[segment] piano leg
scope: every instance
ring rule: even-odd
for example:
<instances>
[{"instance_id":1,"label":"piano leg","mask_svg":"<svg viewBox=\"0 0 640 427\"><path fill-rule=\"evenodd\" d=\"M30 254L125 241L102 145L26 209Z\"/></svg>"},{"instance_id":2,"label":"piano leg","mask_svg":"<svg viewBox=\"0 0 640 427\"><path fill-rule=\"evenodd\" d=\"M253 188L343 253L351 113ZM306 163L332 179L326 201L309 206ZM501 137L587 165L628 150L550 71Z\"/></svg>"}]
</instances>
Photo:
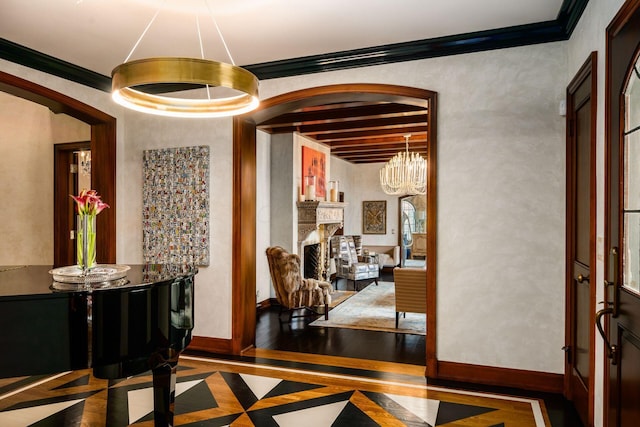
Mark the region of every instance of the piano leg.
<instances>
[{"instance_id":1,"label":"piano leg","mask_svg":"<svg viewBox=\"0 0 640 427\"><path fill-rule=\"evenodd\" d=\"M154 426L159 427L172 427L174 424L174 411L175 395L176 375L179 353L175 352L172 356L152 369L154 394Z\"/></svg>"}]
</instances>

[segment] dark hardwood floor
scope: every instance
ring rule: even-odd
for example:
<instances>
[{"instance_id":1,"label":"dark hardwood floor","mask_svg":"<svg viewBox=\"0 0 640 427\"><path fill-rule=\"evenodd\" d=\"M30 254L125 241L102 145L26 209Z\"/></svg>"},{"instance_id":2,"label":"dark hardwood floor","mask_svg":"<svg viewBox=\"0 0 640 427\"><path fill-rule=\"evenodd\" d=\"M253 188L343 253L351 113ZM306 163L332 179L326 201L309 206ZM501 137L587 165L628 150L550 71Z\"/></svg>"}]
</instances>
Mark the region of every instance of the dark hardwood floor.
<instances>
[{"instance_id":1,"label":"dark hardwood floor","mask_svg":"<svg viewBox=\"0 0 640 427\"><path fill-rule=\"evenodd\" d=\"M337 356L420 365L425 365L426 357L426 347L425 336L385 332L369 331L340 328L318 327L307 325L316 318L295 319L290 323L280 323L278 317L279 307L270 307L259 314L256 331L256 347L264 349ZM287 317L284 313L283 320Z\"/></svg>"},{"instance_id":2,"label":"dark hardwood floor","mask_svg":"<svg viewBox=\"0 0 640 427\"><path fill-rule=\"evenodd\" d=\"M424 366L426 361L426 345L425 336L409 334L360 330L342 328L310 326L307 325L318 317L310 317L294 319L291 323L287 322L287 314L282 314L283 324L279 319L280 310L278 306L272 306L259 312L256 329L256 348L335 356L419 365ZM393 281L392 274L384 272L380 280ZM344 290L345 282L341 280L340 289Z\"/></svg>"}]
</instances>

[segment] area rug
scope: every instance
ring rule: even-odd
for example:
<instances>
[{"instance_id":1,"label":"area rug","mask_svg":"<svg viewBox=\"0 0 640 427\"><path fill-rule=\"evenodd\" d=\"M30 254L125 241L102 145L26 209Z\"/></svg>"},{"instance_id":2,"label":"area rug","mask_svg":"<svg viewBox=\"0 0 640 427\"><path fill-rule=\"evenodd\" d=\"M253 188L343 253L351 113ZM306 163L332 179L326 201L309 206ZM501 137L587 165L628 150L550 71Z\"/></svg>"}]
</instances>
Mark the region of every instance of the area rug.
<instances>
[{"instance_id":1,"label":"area rug","mask_svg":"<svg viewBox=\"0 0 640 427\"><path fill-rule=\"evenodd\" d=\"M331 310L329 314L329 321L322 318L310 323L311 326L334 327L393 332L426 335L426 314L414 313L406 313L406 317L401 316L398 329L395 328L395 312L394 283L379 281L379 285L372 283L362 290Z\"/></svg>"},{"instance_id":2,"label":"area rug","mask_svg":"<svg viewBox=\"0 0 640 427\"><path fill-rule=\"evenodd\" d=\"M330 308L333 308L337 306L356 294L356 292L354 291L342 291L336 290L331 293L331 299Z\"/></svg>"}]
</instances>

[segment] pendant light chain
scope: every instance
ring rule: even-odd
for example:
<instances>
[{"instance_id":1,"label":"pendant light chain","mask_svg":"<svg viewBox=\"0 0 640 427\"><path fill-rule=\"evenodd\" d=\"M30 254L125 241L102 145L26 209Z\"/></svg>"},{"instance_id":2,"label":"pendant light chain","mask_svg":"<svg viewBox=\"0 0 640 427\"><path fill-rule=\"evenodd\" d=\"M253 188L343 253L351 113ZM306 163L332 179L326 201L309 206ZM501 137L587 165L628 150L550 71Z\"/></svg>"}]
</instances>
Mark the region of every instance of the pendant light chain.
<instances>
[{"instance_id":1,"label":"pendant light chain","mask_svg":"<svg viewBox=\"0 0 640 427\"><path fill-rule=\"evenodd\" d=\"M209 11L209 13L218 33L219 36L225 49L228 56L231 64L235 66L236 65L225 40L220 29L216 19L215 18L208 1L204 0L205 3Z\"/></svg>"},{"instance_id":2,"label":"pendant light chain","mask_svg":"<svg viewBox=\"0 0 640 427\"><path fill-rule=\"evenodd\" d=\"M154 15L134 45L130 52L126 58L123 62L125 63L129 61L129 60L140 43L152 25L162 9L166 3L167 0L164 0L160 7L159 7Z\"/></svg>"}]
</instances>

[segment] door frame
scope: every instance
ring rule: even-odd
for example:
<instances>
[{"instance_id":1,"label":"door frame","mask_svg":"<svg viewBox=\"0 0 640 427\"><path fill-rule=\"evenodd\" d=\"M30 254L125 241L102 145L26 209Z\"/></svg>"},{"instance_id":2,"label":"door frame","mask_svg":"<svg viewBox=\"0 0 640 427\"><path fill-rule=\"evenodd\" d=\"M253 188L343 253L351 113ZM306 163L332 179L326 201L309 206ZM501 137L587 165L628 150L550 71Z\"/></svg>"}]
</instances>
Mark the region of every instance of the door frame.
<instances>
[{"instance_id":1,"label":"door frame","mask_svg":"<svg viewBox=\"0 0 640 427\"><path fill-rule=\"evenodd\" d=\"M436 344L436 269L437 157L437 93L424 89L384 84L338 84L294 91L264 100L256 111L246 115L233 117L233 206L232 239L232 335L231 350L235 355L255 345L256 310L255 297L256 267L256 149L255 144L256 126L269 119L302 107L320 102L338 102L358 100L390 101L411 103L429 108L427 148L428 156L427 181L427 251L430 255L427 259L427 311L426 320L428 333L426 340L426 375L435 377L437 373Z\"/></svg>"},{"instance_id":2,"label":"door frame","mask_svg":"<svg viewBox=\"0 0 640 427\"><path fill-rule=\"evenodd\" d=\"M605 307L610 305L613 299L611 293L619 292L618 288L618 277L612 278L615 271L607 260L614 235L616 242L619 238L619 228L612 228L611 220L613 216L612 207L616 211L615 216L619 216L620 190L616 196L610 190L611 184L616 183L619 188L622 184L619 179L621 168L619 160L616 168L612 167L612 160L620 158L620 151L622 147L621 134L621 112L623 108L621 104L621 89L625 82L627 67L638 45L624 37L618 37L624 30L629 21L636 13L640 13L640 0L627 0L607 27L606 32L605 118L604 199L605 208L604 213L604 246L605 250L604 275L605 279L604 292ZM616 426L615 412L610 409L610 402L612 391L610 386L611 376L611 361L607 356L605 347L603 361L603 416L604 426ZM610 330L610 316L605 316L604 321L604 333L611 341ZM613 289L609 289L606 285L607 280L614 284Z\"/></svg>"},{"instance_id":3,"label":"door frame","mask_svg":"<svg viewBox=\"0 0 640 427\"><path fill-rule=\"evenodd\" d=\"M589 210L590 214L589 235L589 250L590 276L594 282L597 275L596 267L597 257L597 196L596 155L597 93L597 52L593 51L589 56L567 88L566 101L566 224L565 312L565 347L568 351L565 358L564 381L564 394L569 400L573 400L574 394L571 385L571 360L573 360L573 345L575 337L573 327L575 295L573 283L573 265L575 237L575 191L576 133L574 133L576 101L575 95L578 88L590 79L590 140L589 189L590 199ZM589 311L589 343L590 349L587 417L589 421L593 423L594 415L595 359L595 327L596 285L590 282Z\"/></svg>"},{"instance_id":4,"label":"door frame","mask_svg":"<svg viewBox=\"0 0 640 427\"><path fill-rule=\"evenodd\" d=\"M90 149L90 141L78 142L54 144L54 225L55 235L60 238L54 238L54 252L57 257L57 262L62 264L55 266L72 265L75 261L76 256L75 249L75 241L70 240L70 232L76 228L74 224L75 212L75 202L71 199L70 194L77 194L78 189L72 190L74 186L70 174L70 169L72 162L73 153L85 149ZM61 237L67 235L66 239Z\"/></svg>"}]
</instances>

